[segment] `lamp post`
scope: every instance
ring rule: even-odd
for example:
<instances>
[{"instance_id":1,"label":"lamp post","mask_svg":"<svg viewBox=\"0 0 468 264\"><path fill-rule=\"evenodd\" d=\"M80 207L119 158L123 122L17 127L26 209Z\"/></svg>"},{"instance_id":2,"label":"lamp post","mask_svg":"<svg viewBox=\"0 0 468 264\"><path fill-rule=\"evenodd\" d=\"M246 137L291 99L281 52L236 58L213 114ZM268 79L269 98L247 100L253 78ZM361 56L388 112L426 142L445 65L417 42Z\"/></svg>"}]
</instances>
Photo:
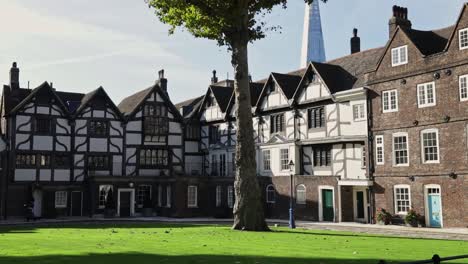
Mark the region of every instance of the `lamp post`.
<instances>
[{"instance_id":1,"label":"lamp post","mask_svg":"<svg viewBox=\"0 0 468 264\"><path fill-rule=\"evenodd\" d=\"M294 163L292 160L289 162L290 176L290 199L289 218L289 228L294 229L296 228L295 223L294 215L293 202L293 184L294 168Z\"/></svg>"}]
</instances>

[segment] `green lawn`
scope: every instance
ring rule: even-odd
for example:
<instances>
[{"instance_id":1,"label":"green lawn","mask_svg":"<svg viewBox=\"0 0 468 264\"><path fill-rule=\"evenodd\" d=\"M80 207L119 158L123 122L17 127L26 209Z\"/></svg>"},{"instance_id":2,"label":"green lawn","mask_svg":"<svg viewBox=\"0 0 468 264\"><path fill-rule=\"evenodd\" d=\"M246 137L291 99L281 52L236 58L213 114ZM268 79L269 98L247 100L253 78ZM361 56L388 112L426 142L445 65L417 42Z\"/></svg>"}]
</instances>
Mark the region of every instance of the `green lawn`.
<instances>
[{"instance_id":1,"label":"green lawn","mask_svg":"<svg viewBox=\"0 0 468 264\"><path fill-rule=\"evenodd\" d=\"M269 263L283 263L287 264L302 263L312 264L317 263L377 263L381 258L390 261L406 261L430 258L435 253L445 256L468 254L468 242L395 238L363 235L343 232L309 231L298 229L294 231L284 228L274 228L273 232L259 233L232 231L225 226L177 225L151 224L133 224L105 225L89 224L31 228L0 228L0 263L63 263L67 264L82 263L93 264L120 263L141 264L178 263L233 264L250 263L254 264ZM448 262L451 263L468 263L468 260Z\"/></svg>"}]
</instances>

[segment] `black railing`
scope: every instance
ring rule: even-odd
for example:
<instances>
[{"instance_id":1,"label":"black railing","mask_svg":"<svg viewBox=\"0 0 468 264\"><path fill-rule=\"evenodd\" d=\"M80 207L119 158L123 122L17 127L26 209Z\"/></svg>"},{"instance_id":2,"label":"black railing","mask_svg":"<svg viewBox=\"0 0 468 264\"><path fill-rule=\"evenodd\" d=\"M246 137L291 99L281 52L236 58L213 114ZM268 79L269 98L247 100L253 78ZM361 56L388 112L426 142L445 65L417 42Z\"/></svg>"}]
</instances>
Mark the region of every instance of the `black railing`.
<instances>
[{"instance_id":1,"label":"black railing","mask_svg":"<svg viewBox=\"0 0 468 264\"><path fill-rule=\"evenodd\" d=\"M436 264L440 264L441 262L455 260L460 259L464 259L468 258L468 255L464 255L454 256L442 258L438 255L436 253L431 259L425 260L416 261L410 262L403 262L399 264L432 264L430 263ZM385 264L388 263L383 260L382 260L377 263L379 264Z\"/></svg>"}]
</instances>

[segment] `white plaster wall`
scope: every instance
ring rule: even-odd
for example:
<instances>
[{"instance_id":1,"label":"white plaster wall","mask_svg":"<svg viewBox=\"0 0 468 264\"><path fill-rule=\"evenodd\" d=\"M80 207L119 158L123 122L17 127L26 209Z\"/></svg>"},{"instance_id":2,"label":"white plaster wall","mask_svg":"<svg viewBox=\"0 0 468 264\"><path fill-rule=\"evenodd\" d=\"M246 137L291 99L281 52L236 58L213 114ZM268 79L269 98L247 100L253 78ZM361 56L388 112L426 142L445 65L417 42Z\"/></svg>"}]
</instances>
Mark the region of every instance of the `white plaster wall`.
<instances>
[{"instance_id":1,"label":"white plaster wall","mask_svg":"<svg viewBox=\"0 0 468 264\"><path fill-rule=\"evenodd\" d=\"M70 151L71 149L71 138L67 136L57 136L56 140L62 144L55 143L56 151ZM61 144L65 145L65 147L61 145Z\"/></svg>"},{"instance_id":2,"label":"white plaster wall","mask_svg":"<svg viewBox=\"0 0 468 264\"><path fill-rule=\"evenodd\" d=\"M54 171L54 181L70 181L70 170L57 169L55 170Z\"/></svg>"},{"instance_id":3,"label":"white plaster wall","mask_svg":"<svg viewBox=\"0 0 468 264\"><path fill-rule=\"evenodd\" d=\"M36 150L44 150L49 151L53 150L53 137L51 136L34 136L33 149Z\"/></svg>"},{"instance_id":4,"label":"white plaster wall","mask_svg":"<svg viewBox=\"0 0 468 264\"><path fill-rule=\"evenodd\" d=\"M74 122L76 123L75 128L75 133L79 135L86 135L87 133L87 122L86 120L82 120L78 119Z\"/></svg>"},{"instance_id":5,"label":"white plaster wall","mask_svg":"<svg viewBox=\"0 0 468 264\"><path fill-rule=\"evenodd\" d=\"M118 155L114 155L113 157L112 170L114 176L122 176L122 156Z\"/></svg>"},{"instance_id":6,"label":"white plaster wall","mask_svg":"<svg viewBox=\"0 0 468 264\"><path fill-rule=\"evenodd\" d=\"M221 119L223 116L223 114L221 110L218 106L219 105L213 105L215 106L208 107L203 111L201 120L204 120L209 121Z\"/></svg>"},{"instance_id":7,"label":"white plaster wall","mask_svg":"<svg viewBox=\"0 0 468 264\"><path fill-rule=\"evenodd\" d=\"M126 151L126 157L129 163L136 163L136 149L134 148L127 148Z\"/></svg>"},{"instance_id":8,"label":"white plaster wall","mask_svg":"<svg viewBox=\"0 0 468 264\"><path fill-rule=\"evenodd\" d=\"M25 134L16 134L16 145L15 147L20 150L29 150L30 148L30 143L28 142L24 144L20 144L25 141L29 138L29 135Z\"/></svg>"},{"instance_id":9,"label":"white plaster wall","mask_svg":"<svg viewBox=\"0 0 468 264\"><path fill-rule=\"evenodd\" d=\"M277 85L276 90L276 91L265 96L263 100L261 105L261 109L264 110L271 108L275 108L279 107L286 106L288 105L288 101L286 97L284 95L279 87Z\"/></svg>"},{"instance_id":10,"label":"white plaster wall","mask_svg":"<svg viewBox=\"0 0 468 264\"><path fill-rule=\"evenodd\" d=\"M191 153L198 152L199 150L198 146L199 146L198 142L188 141L186 141L185 144L185 152L189 152Z\"/></svg>"},{"instance_id":11,"label":"white plaster wall","mask_svg":"<svg viewBox=\"0 0 468 264\"><path fill-rule=\"evenodd\" d=\"M51 181L51 170L49 169L40 169L39 172L39 180L42 181Z\"/></svg>"},{"instance_id":12,"label":"white plaster wall","mask_svg":"<svg viewBox=\"0 0 468 264\"><path fill-rule=\"evenodd\" d=\"M289 161L293 160L295 164L299 164L299 156L297 155L296 146L292 143L288 143L286 144L279 144L264 146L260 146L257 155L257 166L261 175L266 176L286 176L290 175L290 170L281 170L281 162L280 155L281 149L289 149ZM264 170L263 161L263 150L270 150L270 164L271 170L269 171ZM295 166L297 173L301 170L299 166Z\"/></svg>"},{"instance_id":13,"label":"white plaster wall","mask_svg":"<svg viewBox=\"0 0 468 264\"><path fill-rule=\"evenodd\" d=\"M30 103L28 104L23 108L25 109L27 109L23 111L26 113L35 113L35 110L34 103Z\"/></svg>"},{"instance_id":14,"label":"white plaster wall","mask_svg":"<svg viewBox=\"0 0 468 264\"><path fill-rule=\"evenodd\" d=\"M347 104L340 103L340 116L341 122L346 122L341 124L342 135L367 135L367 119L360 121L354 120L353 113L353 106L361 104L364 106L365 111L365 115L367 118L367 111L366 100L365 98L353 101Z\"/></svg>"},{"instance_id":15,"label":"white plaster wall","mask_svg":"<svg viewBox=\"0 0 468 264\"><path fill-rule=\"evenodd\" d=\"M71 130L71 127L69 125L68 120L60 118L57 118L56 121L58 125L56 125L56 132L60 134L69 134ZM65 128L62 128L63 127Z\"/></svg>"},{"instance_id":16,"label":"white plaster wall","mask_svg":"<svg viewBox=\"0 0 468 264\"><path fill-rule=\"evenodd\" d=\"M30 120L31 122L31 116L27 116L17 115L16 120L16 130L21 131L27 132L31 131L31 125ZM19 127L21 126L24 125L21 129L18 130ZM29 124L25 125L24 124L28 123L29 121Z\"/></svg>"},{"instance_id":17,"label":"white plaster wall","mask_svg":"<svg viewBox=\"0 0 468 264\"><path fill-rule=\"evenodd\" d=\"M101 118L105 117L105 111L101 110L93 110L93 117Z\"/></svg>"},{"instance_id":18,"label":"white plaster wall","mask_svg":"<svg viewBox=\"0 0 468 264\"><path fill-rule=\"evenodd\" d=\"M48 116L49 112L49 107L37 106L37 113L40 114L47 114Z\"/></svg>"},{"instance_id":19,"label":"white plaster wall","mask_svg":"<svg viewBox=\"0 0 468 264\"><path fill-rule=\"evenodd\" d=\"M109 148L110 152L117 153L121 153L119 152L123 151L123 140L120 138L112 138L109 140L113 143L111 144L109 144ZM120 149L120 150L118 149L119 147ZM116 146L118 147L115 147Z\"/></svg>"},{"instance_id":20,"label":"white plaster wall","mask_svg":"<svg viewBox=\"0 0 468 264\"><path fill-rule=\"evenodd\" d=\"M117 121L110 121L110 135L113 136L117 136L122 135L123 137L123 128L121 124L121 122Z\"/></svg>"},{"instance_id":21,"label":"white plaster wall","mask_svg":"<svg viewBox=\"0 0 468 264\"><path fill-rule=\"evenodd\" d=\"M137 145L141 144L141 134L127 133L126 136L126 144L129 145Z\"/></svg>"},{"instance_id":22,"label":"white plaster wall","mask_svg":"<svg viewBox=\"0 0 468 264\"><path fill-rule=\"evenodd\" d=\"M77 166L84 166L85 162L84 164L84 155L80 154L75 154L74 157L74 162L76 165Z\"/></svg>"},{"instance_id":23,"label":"white plaster wall","mask_svg":"<svg viewBox=\"0 0 468 264\"><path fill-rule=\"evenodd\" d=\"M129 121L127 124L127 131L141 131L142 125L142 121Z\"/></svg>"},{"instance_id":24,"label":"white plaster wall","mask_svg":"<svg viewBox=\"0 0 468 264\"><path fill-rule=\"evenodd\" d=\"M173 122L169 122L169 132L172 133L182 133L182 131L181 124L179 123Z\"/></svg>"},{"instance_id":25,"label":"white plaster wall","mask_svg":"<svg viewBox=\"0 0 468 264\"><path fill-rule=\"evenodd\" d=\"M108 139L106 138L90 138L89 149L89 151L94 152L107 152Z\"/></svg>"},{"instance_id":26,"label":"white plaster wall","mask_svg":"<svg viewBox=\"0 0 468 264\"><path fill-rule=\"evenodd\" d=\"M36 170L34 169L15 169L15 173L14 178L15 181L34 181L36 177Z\"/></svg>"}]
</instances>

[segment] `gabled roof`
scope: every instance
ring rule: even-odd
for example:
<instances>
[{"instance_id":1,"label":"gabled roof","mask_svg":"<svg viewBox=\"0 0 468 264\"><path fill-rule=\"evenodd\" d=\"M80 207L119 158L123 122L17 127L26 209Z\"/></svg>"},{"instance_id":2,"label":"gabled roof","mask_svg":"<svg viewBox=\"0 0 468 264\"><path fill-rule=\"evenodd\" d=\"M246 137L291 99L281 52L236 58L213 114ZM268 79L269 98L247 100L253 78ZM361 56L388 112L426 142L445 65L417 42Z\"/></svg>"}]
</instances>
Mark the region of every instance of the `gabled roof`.
<instances>
[{"instance_id":1,"label":"gabled roof","mask_svg":"<svg viewBox=\"0 0 468 264\"><path fill-rule=\"evenodd\" d=\"M301 76L295 75L276 73L271 73L271 74L273 78L279 86L288 100L292 98L301 80Z\"/></svg>"},{"instance_id":2,"label":"gabled roof","mask_svg":"<svg viewBox=\"0 0 468 264\"><path fill-rule=\"evenodd\" d=\"M312 62L313 67L320 76L329 90L331 94L346 90L352 89L355 82L356 82L357 78L345 70L340 66L331 64Z\"/></svg>"},{"instance_id":3,"label":"gabled roof","mask_svg":"<svg viewBox=\"0 0 468 264\"><path fill-rule=\"evenodd\" d=\"M406 34L423 55L428 56L434 54L439 53L444 51L446 46L447 46L448 40L455 27L456 26L452 26L437 30L425 31L411 29L405 29L401 28Z\"/></svg>"},{"instance_id":4,"label":"gabled roof","mask_svg":"<svg viewBox=\"0 0 468 264\"><path fill-rule=\"evenodd\" d=\"M230 99L233 94L234 90L232 87L224 86L219 86L211 85L209 89L211 90L222 112L225 113L229 103Z\"/></svg>"},{"instance_id":5,"label":"gabled roof","mask_svg":"<svg viewBox=\"0 0 468 264\"><path fill-rule=\"evenodd\" d=\"M189 99L180 103L176 104L175 106L179 111L185 119L190 119L197 112L200 107L204 97L200 96L195 98Z\"/></svg>"},{"instance_id":6,"label":"gabled roof","mask_svg":"<svg viewBox=\"0 0 468 264\"><path fill-rule=\"evenodd\" d=\"M448 36L448 40L445 48L444 51L447 51L449 48L452 42L454 37L455 37L457 33L456 30L458 27L463 16L464 10L465 12L467 5L468 7L468 3L464 3L457 20L450 35Z\"/></svg>"},{"instance_id":7,"label":"gabled roof","mask_svg":"<svg viewBox=\"0 0 468 264\"><path fill-rule=\"evenodd\" d=\"M264 85L264 83L255 82L251 82L249 87L250 91L251 106L254 107L259 97ZM230 111L232 107L235 103L235 93L233 92L228 105L227 112L231 112Z\"/></svg>"},{"instance_id":8,"label":"gabled roof","mask_svg":"<svg viewBox=\"0 0 468 264\"><path fill-rule=\"evenodd\" d=\"M98 96L102 96L104 99L120 118L123 119L123 115L119 109L105 91L102 86L84 95L81 100L81 103L74 113L75 116L79 115L88 105L90 102Z\"/></svg>"}]
</instances>

